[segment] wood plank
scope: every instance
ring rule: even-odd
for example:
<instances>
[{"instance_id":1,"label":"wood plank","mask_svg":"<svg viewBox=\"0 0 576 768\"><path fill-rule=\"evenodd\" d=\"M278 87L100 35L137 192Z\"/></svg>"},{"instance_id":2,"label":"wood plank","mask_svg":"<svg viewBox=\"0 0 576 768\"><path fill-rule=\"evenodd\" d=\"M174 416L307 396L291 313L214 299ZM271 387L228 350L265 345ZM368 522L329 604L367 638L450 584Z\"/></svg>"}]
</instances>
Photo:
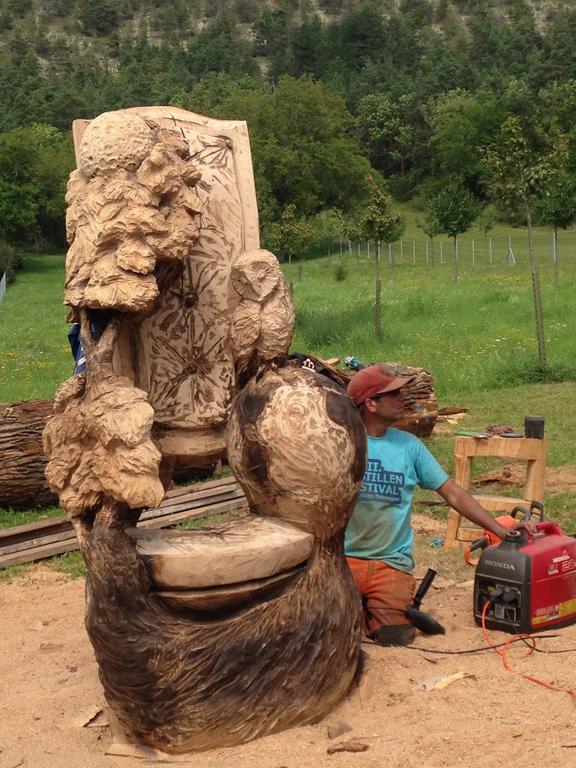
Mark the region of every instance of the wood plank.
<instances>
[{"instance_id":1,"label":"wood plank","mask_svg":"<svg viewBox=\"0 0 576 768\"><path fill-rule=\"evenodd\" d=\"M237 479L232 475L230 476L208 481L204 481L174 488L168 491L165 496L165 499L167 499L193 491L196 489L208 489L237 484Z\"/></svg>"},{"instance_id":2,"label":"wood plank","mask_svg":"<svg viewBox=\"0 0 576 768\"><path fill-rule=\"evenodd\" d=\"M51 557L78 549L78 544L75 534L72 539L62 542L58 542L28 549L11 555L7 555L0 558L0 569L6 568L15 565L21 564Z\"/></svg>"},{"instance_id":3,"label":"wood plank","mask_svg":"<svg viewBox=\"0 0 576 768\"><path fill-rule=\"evenodd\" d=\"M4 546L0 551L0 569L16 565L43 559L78 549L78 543L74 529L71 527L70 532L60 534L67 538L53 540L50 535L40 538L32 539L29 545L15 551L7 552ZM226 501L217 500L212 504L205 504L190 511L183 510L165 515L153 517L138 523L139 527L154 529L171 526L190 519L197 519L226 513L235 510L246 510L248 506L245 496L241 495Z\"/></svg>"},{"instance_id":4,"label":"wood plank","mask_svg":"<svg viewBox=\"0 0 576 768\"><path fill-rule=\"evenodd\" d=\"M199 508L207 504L215 503L219 501L226 501L234 499L244 499L244 495L241 491L233 489L225 493L198 499L184 499L178 504L166 507L162 506L158 508L148 510L142 513L139 520L146 520L170 515L177 512Z\"/></svg>"},{"instance_id":5,"label":"wood plank","mask_svg":"<svg viewBox=\"0 0 576 768\"><path fill-rule=\"evenodd\" d=\"M514 497L491 495L474 495L474 498L486 509L490 511L507 511L511 512L516 506L530 507L530 500Z\"/></svg>"},{"instance_id":6,"label":"wood plank","mask_svg":"<svg viewBox=\"0 0 576 768\"><path fill-rule=\"evenodd\" d=\"M455 440L454 452L457 459L464 457L498 457L516 459L545 461L549 442L545 439L492 437L479 439L479 438L458 436Z\"/></svg>"},{"instance_id":7,"label":"wood plank","mask_svg":"<svg viewBox=\"0 0 576 768\"><path fill-rule=\"evenodd\" d=\"M37 532L40 532L45 529L50 529L50 533L54 532L61 527L63 531L72 527L69 519L65 516L60 516L37 521L31 523L0 530L0 548L5 540L10 540L10 543L15 543L16 541L23 540L28 536Z\"/></svg>"},{"instance_id":8,"label":"wood plank","mask_svg":"<svg viewBox=\"0 0 576 768\"><path fill-rule=\"evenodd\" d=\"M60 541L66 541L69 539L75 539L76 535L74 530L71 526L70 530L34 538L0 547L0 558L7 555Z\"/></svg>"},{"instance_id":9,"label":"wood plank","mask_svg":"<svg viewBox=\"0 0 576 768\"><path fill-rule=\"evenodd\" d=\"M212 489L208 489L187 494L183 494L172 497L167 500L163 500L158 507L147 510L145 512L157 512L161 510L169 509L184 503L211 498L226 496L235 493L242 493L236 484L229 484L229 485Z\"/></svg>"},{"instance_id":10,"label":"wood plank","mask_svg":"<svg viewBox=\"0 0 576 768\"><path fill-rule=\"evenodd\" d=\"M461 526L458 533L458 538L457 542L460 544L467 543L474 541L482 536L482 529L476 527L472 528Z\"/></svg>"},{"instance_id":11,"label":"wood plank","mask_svg":"<svg viewBox=\"0 0 576 768\"><path fill-rule=\"evenodd\" d=\"M243 493L238 489L236 478L231 477L194 484L193 486L185 486L168 492L159 507L147 510L142 514L147 517L155 513L165 514L164 510L176 504L182 504L185 496L189 495L191 501L202 498L209 498L213 495L218 495L231 493L231 489L236 487L238 495ZM67 516L59 516L0 530L0 548L27 540L36 533L50 535L65 531L73 531L73 525Z\"/></svg>"},{"instance_id":12,"label":"wood plank","mask_svg":"<svg viewBox=\"0 0 576 768\"><path fill-rule=\"evenodd\" d=\"M138 527L155 529L174 525L187 520L211 516L221 514L235 510L242 511L248 509L248 502L244 499L236 499L229 501L204 507L200 510L194 513L180 512L170 516L169 521L164 517L143 521L142 525L138 524Z\"/></svg>"}]
</instances>

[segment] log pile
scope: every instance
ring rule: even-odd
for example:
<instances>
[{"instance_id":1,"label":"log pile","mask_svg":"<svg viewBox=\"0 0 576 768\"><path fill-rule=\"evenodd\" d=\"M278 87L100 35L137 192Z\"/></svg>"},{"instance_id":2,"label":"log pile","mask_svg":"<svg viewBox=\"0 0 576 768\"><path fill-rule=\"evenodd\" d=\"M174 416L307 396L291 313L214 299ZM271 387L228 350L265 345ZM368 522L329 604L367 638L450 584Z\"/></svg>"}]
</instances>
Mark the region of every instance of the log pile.
<instances>
[{"instance_id":1,"label":"log pile","mask_svg":"<svg viewBox=\"0 0 576 768\"><path fill-rule=\"evenodd\" d=\"M394 426L400 429L410 432L420 437L428 437L434 429L438 416L438 404L434 390L432 375L423 368L413 367L397 363L387 363L386 365L395 376L404 377L414 377L413 382L405 388L405 411L403 419Z\"/></svg>"},{"instance_id":2,"label":"log pile","mask_svg":"<svg viewBox=\"0 0 576 768\"><path fill-rule=\"evenodd\" d=\"M48 487L44 474L47 461L44 455L42 441L42 432L53 411L53 401L31 400L19 402L0 404L0 507L10 507L18 509L57 504L57 500Z\"/></svg>"}]
</instances>

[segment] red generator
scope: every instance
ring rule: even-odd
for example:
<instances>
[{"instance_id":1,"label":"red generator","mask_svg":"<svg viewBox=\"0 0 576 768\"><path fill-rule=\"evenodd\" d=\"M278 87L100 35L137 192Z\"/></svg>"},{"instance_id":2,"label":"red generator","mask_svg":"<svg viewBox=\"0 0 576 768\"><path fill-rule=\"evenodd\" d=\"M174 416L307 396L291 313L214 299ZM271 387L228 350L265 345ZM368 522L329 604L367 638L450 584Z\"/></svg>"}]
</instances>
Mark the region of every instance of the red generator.
<instances>
[{"instance_id":1,"label":"red generator","mask_svg":"<svg viewBox=\"0 0 576 768\"><path fill-rule=\"evenodd\" d=\"M537 533L533 536L522 530L510 531L500 544L486 548L480 557L476 570L474 589L474 615L477 624L481 624L486 602L485 623L488 628L515 633L529 633L555 627L565 626L576 621L576 539L565 534L557 524L549 521L537 524Z\"/></svg>"}]
</instances>

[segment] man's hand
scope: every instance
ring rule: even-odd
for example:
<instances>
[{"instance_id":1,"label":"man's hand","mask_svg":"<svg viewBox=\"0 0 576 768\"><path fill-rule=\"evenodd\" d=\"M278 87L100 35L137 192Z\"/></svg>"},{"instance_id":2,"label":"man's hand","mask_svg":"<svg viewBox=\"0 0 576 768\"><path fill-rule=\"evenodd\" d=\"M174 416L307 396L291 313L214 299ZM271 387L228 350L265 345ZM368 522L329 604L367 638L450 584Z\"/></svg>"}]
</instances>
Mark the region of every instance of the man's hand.
<instances>
[{"instance_id":1,"label":"man's hand","mask_svg":"<svg viewBox=\"0 0 576 768\"><path fill-rule=\"evenodd\" d=\"M506 529L505 528L506 532L512 530L526 530L528 534L534 536L537 532L537 523L530 520L524 520L518 522L510 528Z\"/></svg>"}]
</instances>

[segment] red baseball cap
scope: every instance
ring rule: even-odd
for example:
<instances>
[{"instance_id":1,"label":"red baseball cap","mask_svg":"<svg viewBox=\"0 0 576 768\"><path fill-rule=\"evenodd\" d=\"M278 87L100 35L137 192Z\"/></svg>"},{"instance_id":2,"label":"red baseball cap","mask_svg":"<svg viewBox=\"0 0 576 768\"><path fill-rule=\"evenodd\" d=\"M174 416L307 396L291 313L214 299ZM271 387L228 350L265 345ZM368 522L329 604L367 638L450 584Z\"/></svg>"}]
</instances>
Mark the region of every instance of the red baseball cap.
<instances>
[{"instance_id":1,"label":"red baseball cap","mask_svg":"<svg viewBox=\"0 0 576 768\"><path fill-rule=\"evenodd\" d=\"M352 398L356 405L360 405L368 399L377 395L402 388L411 382L413 378L396 377L390 374L385 367L379 364L375 364L362 369L351 379L347 389L348 394Z\"/></svg>"}]
</instances>

